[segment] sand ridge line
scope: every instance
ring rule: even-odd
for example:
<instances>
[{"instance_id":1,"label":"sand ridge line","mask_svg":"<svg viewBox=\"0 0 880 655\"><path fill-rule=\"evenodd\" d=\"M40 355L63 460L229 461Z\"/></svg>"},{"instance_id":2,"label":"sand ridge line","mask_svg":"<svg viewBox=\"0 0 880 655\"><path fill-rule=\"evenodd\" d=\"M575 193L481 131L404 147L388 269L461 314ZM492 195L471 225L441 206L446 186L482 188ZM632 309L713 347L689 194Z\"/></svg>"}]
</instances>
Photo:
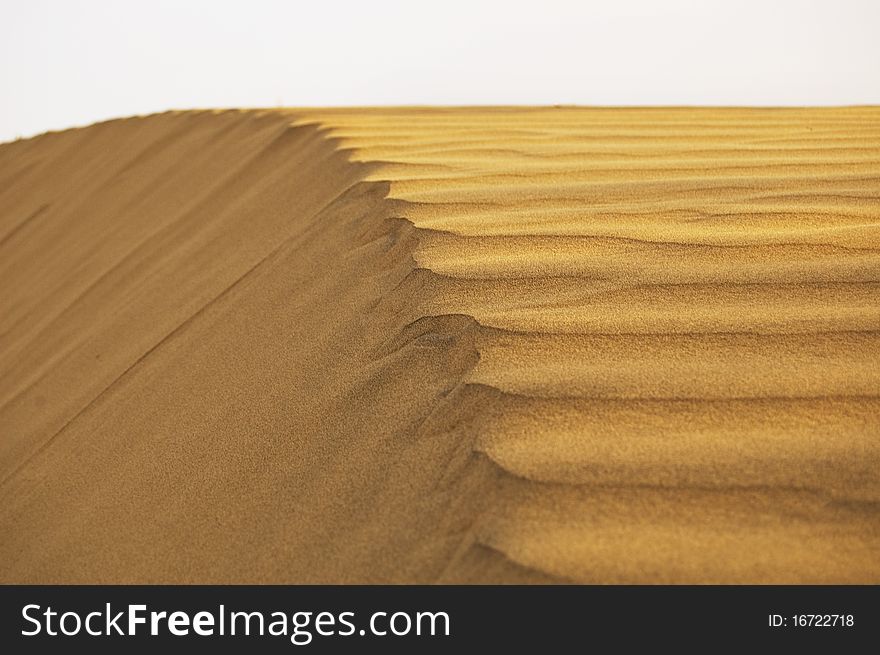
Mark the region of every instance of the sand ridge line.
<instances>
[{"instance_id":1,"label":"sand ridge line","mask_svg":"<svg viewBox=\"0 0 880 655\"><path fill-rule=\"evenodd\" d=\"M476 361L467 321L426 316L416 306L435 290L411 287L416 229L398 216L400 204L388 199L389 183L366 179L375 165L357 162L319 125L297 126L286 113L197 113L113 122L0 148L0 169L29 165L28 156L53 163L46 171L32 166L13 195L0 196L0 221L14 217L22 206L56 196L44 228L20 231L12 251L16 273L1 290L12 332L0 353L6 371L22 372L0 412L0 462L10 473L3 484L2 580L37 582L316 582L435 581L447 567L452 553L466 552L492 476L489 463L473 454L473 424L483 405L463 392L460 381ZM94 178L85 203L73 189L90 170ZM100 138L97 152L90 151L90 131Z\"/></svg>"},{"instance_id":2,"label":"sand ridge line","mask_svg":"<svg viewBox=\"0 0 880 655\"><path fill-rule=\"evenodd\" d=\"M877 309L880 156L875 107L831 109L373 109L177 114L107 124L0 147L0 179L16 179L15 194L0 192L0 233L45 202L51 207L4 246L21 269L18 285L0 285L6 313L0 359L13 393L25 379L39 382L1 410L0 464L7 464L72 407L71 391L105 378L118 380L50 447L31 459L4 489L2 579L15 581L328 582L869 582L880 576L874 553L880 543L876 377L880 320ZM240 281L121 379L117 367L155 341L158 328L193 312L221 279ZM123 263L87 294L82 285L119 257Z\"/></svg>"}]
</instances>

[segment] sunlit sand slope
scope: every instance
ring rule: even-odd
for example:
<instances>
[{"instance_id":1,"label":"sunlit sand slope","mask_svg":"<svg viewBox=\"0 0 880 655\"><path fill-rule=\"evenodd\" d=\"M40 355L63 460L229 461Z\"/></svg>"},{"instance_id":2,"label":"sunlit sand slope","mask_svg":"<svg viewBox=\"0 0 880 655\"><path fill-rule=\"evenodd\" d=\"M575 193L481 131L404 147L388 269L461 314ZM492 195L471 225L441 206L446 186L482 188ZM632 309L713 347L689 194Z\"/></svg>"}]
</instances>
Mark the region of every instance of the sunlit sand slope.
<instances>
[{"instance_id":1,"label":"sunlit sand slope","mask_svg":"<svg viewBox=\"0 0 880 655\"><path fill-rule=\"evenodd\" d=\"M389 162L371 175L392 181L390 196L406 201L401 213L422 230L416 254L421 276L436 290L420 313L472 315L481 326L475 344L481 356L466 381L482 391L491 415L473 446L504 472L476 531L478 541L529 569L586 582L815 581L876 581L880 572L880 260L880 112L874 109L811 110L555 109L478 111L334 112L320 118L364 160Z\"/></svg>"},{"instance_id":2,"label":"sunlit sand slope","mask_svg":"<svg viewBox=\"0 0 880 655\"><path fill-rule=\"evenodd\" d=\"M0 578L4 581L460 582L878 582L880 575L880 110L852 109L439 109L176 113L107 123L0 146L0 533Z\"/></svg>"}]
</instances>

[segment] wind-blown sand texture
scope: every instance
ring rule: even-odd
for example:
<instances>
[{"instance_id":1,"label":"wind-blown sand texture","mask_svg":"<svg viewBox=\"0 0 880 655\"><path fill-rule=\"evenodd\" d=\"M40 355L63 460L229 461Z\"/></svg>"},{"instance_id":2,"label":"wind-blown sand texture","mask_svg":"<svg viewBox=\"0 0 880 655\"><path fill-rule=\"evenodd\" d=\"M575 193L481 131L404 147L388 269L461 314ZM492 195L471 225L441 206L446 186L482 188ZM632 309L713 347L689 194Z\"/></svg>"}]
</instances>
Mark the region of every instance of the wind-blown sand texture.
<instances>
[{"instance_id":1,"label":"wind-blown sand texture","mask_svg":"<svg viewBox=\"0 0 880 655\"><path fill-rule=\"evenodd\" d=\"M114 121L0 145L0 581L9 582L328 582L878 583L880 573L880 109L505 109L501 108L183 112Z\"/></svg>"}]
</instances>

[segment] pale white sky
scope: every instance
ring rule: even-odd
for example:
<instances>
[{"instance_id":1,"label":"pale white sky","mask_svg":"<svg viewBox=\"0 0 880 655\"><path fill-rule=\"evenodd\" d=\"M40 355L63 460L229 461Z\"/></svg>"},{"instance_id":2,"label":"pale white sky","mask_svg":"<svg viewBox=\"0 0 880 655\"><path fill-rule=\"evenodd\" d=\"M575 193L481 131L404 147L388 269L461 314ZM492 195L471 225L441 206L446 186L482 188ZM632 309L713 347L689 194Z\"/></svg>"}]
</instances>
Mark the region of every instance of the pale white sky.
<instances>
[{"instance_id":1,"label":"pale white sky","mask_svg":"<svg viewBox=\"0 0 880 655\"><path fill-rule=\"evenodd\" d=\"M585 1L447 0L432 2L385 0L340 1L224 0L0 0L0 141L114 117L155 112L168 108L420 104L702 104L771 105L880 104L880 0L619 0Z\"/></svg>"}]
</instances>

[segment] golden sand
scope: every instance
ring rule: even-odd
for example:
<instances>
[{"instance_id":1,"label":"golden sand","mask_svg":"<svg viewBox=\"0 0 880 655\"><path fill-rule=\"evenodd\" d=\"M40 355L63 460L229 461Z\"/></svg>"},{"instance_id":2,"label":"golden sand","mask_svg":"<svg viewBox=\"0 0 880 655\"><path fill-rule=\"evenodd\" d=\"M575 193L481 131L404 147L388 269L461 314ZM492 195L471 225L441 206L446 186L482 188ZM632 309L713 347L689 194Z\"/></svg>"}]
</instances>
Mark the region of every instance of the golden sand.
<instances>
[{"instance_id":1,"label":"golden sand","mask_svg":"<svg viewBox=\"0 0 880 655\"><path fill-rule=\"evenodd\" d=\"M880 108L802 109L521 109L501 108L182 112L115 121L0 145L0 582L326 582L877 583L880 572Z\"/></svg>"}]
</instances>

